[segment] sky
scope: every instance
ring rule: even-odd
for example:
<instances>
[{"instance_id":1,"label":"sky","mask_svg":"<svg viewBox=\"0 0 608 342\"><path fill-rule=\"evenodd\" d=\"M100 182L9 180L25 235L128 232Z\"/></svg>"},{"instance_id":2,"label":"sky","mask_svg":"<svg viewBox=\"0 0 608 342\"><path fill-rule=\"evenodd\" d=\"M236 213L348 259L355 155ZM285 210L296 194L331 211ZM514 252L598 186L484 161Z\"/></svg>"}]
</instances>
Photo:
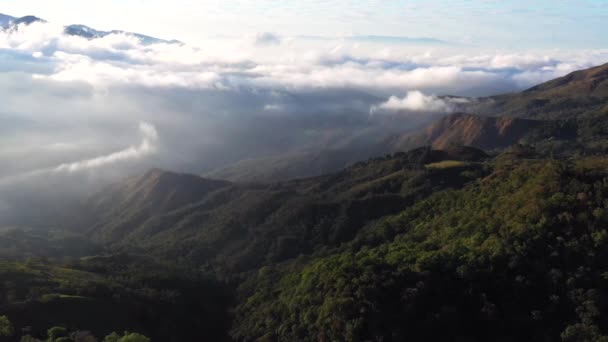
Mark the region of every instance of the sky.
<instances>
[{"instance_id":1,"label":"sky","mask_svg":"<svg viewBox=\"0 0 608 342\"><path fill-rule=\"evenodd\" d=\"M14 16L35 15L49 21L0 29L0 220L45 198L55 203L59 193L85 196L112 182L155 168L202 174L245 160L298 155L312 151L338 150L361 159L373 156L359 153L372 145L424 125L492 95L520 91L571 72L608 62L608 47L603 36L608 8L607 2L594 0L512 1L412 1L348 0L326 1L261 0L169 1L150 0L72 1L3 0L0 12ZM178 45L160 41L144 41L125 32L92 39L64 34L64 24L84 24L99 30L119 29L184 42Z\"/></svg>"},{"instance_id":2,"label":"sky","mask_svg":"<svg viewBox=\"0 0 608 342\"><path fill-rule=\"evenodd\" d=\"M55 22L68 23L82 23L102 29L121 29L192 42L196 42L202 37L221 35L244 35L253 32L272 32L283 35L343 36L348 35L380 35L435 38L456 43L473 44L477 46L500 48L593 48L608 47L608 40L604 34L608 11L608 1L604 0L379 0L195 0L87 0L4 0L0 12L18 16L33 14Z\"/></svg>"}]
</instances>

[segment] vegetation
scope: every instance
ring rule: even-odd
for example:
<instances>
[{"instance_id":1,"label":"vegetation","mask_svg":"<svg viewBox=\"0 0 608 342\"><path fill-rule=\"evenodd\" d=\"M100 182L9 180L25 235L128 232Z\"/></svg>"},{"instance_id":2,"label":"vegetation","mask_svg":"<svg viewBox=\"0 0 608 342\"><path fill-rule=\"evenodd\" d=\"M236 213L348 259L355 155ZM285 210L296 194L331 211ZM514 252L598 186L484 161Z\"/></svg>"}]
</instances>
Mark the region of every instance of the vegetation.
<instances>
[{"instance_id":1,"label":"vegetation","mask_svg":"<svg viewBox=\"0 0 608 342\"><path fill-rule=\"evenodd\" d=\"M259 338L295 341L331 340L488 340L597 341L606 337L608 308L605 304L608 268L606 238L606 193L608 189L608 160L592 158L567 163L547 160L514 161L461 189L439 192L396 215L385 218L369 229L360 233L352 242L332 252L308 259L302 258L287 265L263 268L241 287L242 294L233 331L235 339L251 340Z\"/></svg>"},{"instance_id":2,"label":"vegetation","mask_svg":"<svg viewBox=\"0 0 608 342\"><path fill-rule=\"evenodd\" d=\"M70 332L64 327L57 326L49 329L45 338L44 341L49 342L98 342L100 340L91 333L87 331L78 331ZM106 336L102 341L105 342L150 342L151 340L144 335L137 333L125 332L121 335L115 332L113 332ZM43 340L38 339L29 335L25 335L18 341L23 342L42 342Z\"/></svg>"},{"instance_id":3,"label":"vegetation","mask_svg":"<svg viewBox=\"0 0 608 342\"><path fill-rule=\"evenodd\" d=\"M24 331L31 336L48 336L57 340L85 328L109 341L138 340L139 334L109 335L112 331L139 330L155 340L192 340L215 335L214 340L228 339L227 330L235 340L303 341L328 340L442 340L483 341L487 340L598 341L608 334L607 284L608 157L583 157L562 160L539 157L530 149L519 147L485 161L471 157L471 150L448 154L422 149L359 163L335 175L262 187L229 185L203 200L141 223L138 234L157 222L174 222L162 231L164 248L153 235L138 235L139 243L114 244L115 252L132 245L149 254L156 254L146 244L160 250L158 255L173 254L182 264L167 264L150 257L121 253L90 257L3 261L0 265L2 307L18 331ZM216 250L207 249L205 258L191 254L205 240L217 242ZM240 220L243 243L225 231ZM225 283L210 280L196 269L211 272ZM220 221L218 214L232 213L231 221ZM190 215L201 215L201 208L210 208L205 217L196 219ZM234 298L226 289L238 284ZM232 323L228 313L233 304L236 308ZM47 326L66 326L62 329L43 331ZM249 248L237 252L230 244Z\"/></svg>"},{"instance_id":4,"label":"vegetation","mask_svg":"<svg viewBox=\"0 0 608 342\"><path fill-rule=\"evenodd\" d=\"M457 167L462 167L467 165L466 163L462 161L447 160L439 162L426 164L425 166L426 168L431 169L441 169Z\"/></svg>"},{"instance_id":5,"label":"vegetation","mask_svg":"<svg viewBox=\"0 0 608 342\"><path fill-rule=\"evenodd\" d=\"M0 316L0 336L5 336L3 337L11 336L13 333L13 329L12 324L6 316Z\"/></svg>"},{"instance_id":6,"label":"vegetation","mask_svg":"<svg viewBox=\"0 0 608 342\"><path fill-rule=\"evenodd\" d=\"M492 114L522 117L483 119L461 113L444 119L429 136L441 139L442 151L426 147L359 162L339 172L325 176L264 184L239 184L156 170L113 186L91 198L76 221L84 226L58 230L35 230L18 227L0 228L0 341L83 341L88 342L209 341L608 341L608 126L606 106L606 65L542 85L523 93L493 98ZM475 148L451 145L452 139L495 145L493 156ZM512 134L495 140L491 134ZM480 109L489 102L479 101Z\"/></svg>"},{"instance_id":7,"label":"vegetation","mask_svg":"<svg viewBox=\"0 0 608 342\"><path fill-rule=\"evenodd\" d=\"M0 311L7 315L13 323L15 333L36 337L49 336L55 339L65 336L65 331L77 332L81 329L88 329L96 336L103 336L115 331L134 330L143 332L154 340L169 341L199 340L203 338L211 338L217 341L225 340L228 326L228 309L230 298L229 288L196 271L157 262L150 258L122 255L81 258L62 265L37 260L0 262ZM57 328L46 331L47 327L65 327Z\"/></svg>"}]
</instances>

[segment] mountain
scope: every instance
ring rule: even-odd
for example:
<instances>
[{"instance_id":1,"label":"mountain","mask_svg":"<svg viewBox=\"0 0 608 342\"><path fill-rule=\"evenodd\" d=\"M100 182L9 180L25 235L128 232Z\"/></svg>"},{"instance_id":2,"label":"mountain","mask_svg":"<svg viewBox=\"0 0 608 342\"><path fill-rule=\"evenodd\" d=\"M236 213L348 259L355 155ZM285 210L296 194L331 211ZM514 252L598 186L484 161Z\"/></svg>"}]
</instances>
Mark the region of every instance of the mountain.
<instances>
[{"instance_id":1,"label":"mountain","mask_svg":"<svg viewBox=\"0 0 608 342\"><path fill-rule=\"evenodd\" d=\"M47 22L42 19L35 16L30 15L21 17L15 17L8 15L0 13L0 28L6 29L20 25L29 25L36 22Z\"/></svg>"},{"instance_id":2,"label":"mountain","mask_svg":"<svg viewBox=\"0 0 608 342\"><path fill-rule=\"evenodd\" d=\"M369 222L391 213L395 213L438 189L461 186L468 178L459 174L464 171L479 172L479 162L487 157L483 152L469 148L454 149L450 152L421 149L358 163L337 173L319 177L265 185L212 182L213 186L184 197L172 207L145 204L141 203L164 203L167 196L175 197L163 188L156 194L161 198L150 201L151 193L157 193L149 188L150 178L167 177L171 184L178 182L184 184L207 184L211 182L195 176L173 176L153 171L144 176L114 186L94 197L92 211L100 213L103 218L92 227L91 236L97 241L110 244L117 248L136 249L167 258L177 258L216 269L234 272L246 272L269 262L281 261L305 253L310 253L323 246L336 246L350 239ZM456 161L458 167L427 169L424 165L441 162L447 160Z\"/></svg>"},{"instance_id":3,"label":"mountain","mask_svg":"<svg viewBox=\"0 0 608 342\"><path fill-rule=\"evenodd\" d=\"M569 155L576 154L602 154L608 151L608 64L574 72L565 76L539 85L519 93L502 95L472 101L466 113L451 114L439 119L419 132L397 135L389 140L395 150L405 150L419 146L429 145L439 149L454 144L463 144L489 150L502 150L518 143L533 145L540 152L547 154L565 153Z\"/></svg>"},{"instance_id":4,"label":"mountain","mask_svg":"<svg viewBox=\"0 0 608 342\"><path fill-rule=\"evenodd\" d=\"M156 44L160 43L171 44L181 44L181 42L176 40L166 40L153 37L137 33L118 30L102 31L83 25L67 25L64 30L65 34L75 36L79 36L88 39L94 39L101 38L113 34L122 34L132 36L137 38L144 44ZM29 25L36 22L46 22L45 20L31 15L18 18L3 14L0 13L0 28L5 29L14 28L20 25Z\"/></svg>"},{"instance_id":5,"label":"mountain","mask_svg":"<svg viewBox=\"0 0 608 342\"><path fill-rule=\"evenodd\" d=\"M37 17L35 16L29 15L23 17L14 19L11 23L11 25L29 25L33 23L40 22L46 22L45 20Z\"/></svg>"},{"instance_id":6,"label":"mountain","mask_svg":"<svg viewBox=\"0 0 608 342\"><path fill-rule=\"evenodd\" d=\"M205 177L230 180L236 182L260 182L277 181L316 176L336 172L356 162L389 152L383 144L369 140L362 144L350 143L342 147L318 149L314 148L309 148L302 151L273 155L268 157L242 160L224 167L205 173Z\"/></svg>"},{"instance_id":7,"label":"mountain","mask_svg":"<svg viewBox=\"0 0 608 342\"><path fill-rule=\"evenodd\" d=\"M161 43L172 44L181 44L181 42L177 40L166 40L153 37L137 33L128 32L119 30L104 31L100 31L84 25L70 25L66 26L64 32L69 35L83 37L89 39L103 38L104 37L113 34L122 34L132 36L137 38L144 44L157 44Z\"/></svg>"},{"instance_id":8,"label":"mountain","mask_svg":"<svg viewBox=\"0 0 608 342\"><path fill-rule=\"evenodd\" d=\"M237 307L231 335L238 341L304 341L357 339L367 341L599 341L606 338L608 328L603 319L608 312L608 306L603 300L607 294L604 271L608 268L605 222L607 218L605 209L597 209L605 199L608 161L605 156L565 161L530 157L521 158L507 152L484 164L486 172L479 173L463 186L438 191L413 203L395 215L388 215L366 226L350 241L338 247L263 268L241 285L241 300ZM458 164L445 162L432 167L453 167Z\"/></svg>"},{"instance_id":9,"label":"mountain","mask_svg":"<svg viewBox=\"0 0 608 342\"><path fill-rule=\"evenodd\" d=\"M16 18L11 16L0 13L0 27L3 28L10 26L10 23L16 19Z\"/></svg>"},{"instance_id":10,"label":"mountain","mask_svg":"<svg viewBox=\"0 0 608 342\"><path fill-rule=\"evenodd\" d=\"M491 117L462 113L456 113L444 117L427 127L420 133L402 135L394 138L392 147L397 150L405 150L419 146L430 145L437 149L445 149L452 145L466 145L488 150L501 150L517 144L531 144L540 146L554 141L568 141L575 146L577 137L577 125L571 122L563 121L537 120L525 119L505 116L499 117Z\"/></svg>"},{"instance_id":11,"label":"mountain","mask_svg":"<svg viewBox=\"0 0 608 342\"><path fill-rule=\"evenodd\" d=\"M468 145L483 149L499 151L519 143L534 145L539 152L547 154L574 154L603 153L608 151L608 64L576 72L542 84L522 92L472 100L458 107L459 112L441 117L417 130L410 129L397 132L389 129L375 133L375 139L367 139L363 144L346 143L337 148L314 147L303 151L272 155L262 158L243 160L209 172L205 176L236 181L264 182L314 176L336 171L358 160L373 156L402 151L429 145L439 149L454 145ZM427 116L427 122L434 117Z\"/></svg>"},{"instance_id":12,"label":"mountain","mask_svg":"<svg viewBox=\"0 0 608 342\"><path fill-rule=\"evenodd\" d=\"M88 328L98 337L125 330L142 332L157 341L425 341L608 341L608 111L603 96L605 66L578 72L520 93L479 100L476 106L486 110L446 115L419 132L398 134L378 141L381 150L407 149L411 145L431 145L355 162L336 172L300 179L259 183L225 181L155 169L110 186L71 210L87 219L69 232L45 232L15 227L0 229L0 255L9 260L0 260L0 313L1 334L29 334L40 340L49 331L81 333ZM280 157L273 177L315 169ZM295 155L294 161L316 156L332 167L332 153L339 160L340 149L325 154ZM245 164L236 174L264 174ZM0 341L16 341L19 336L0 336Z\"/></svg>"},{"instance_id":13,"label":"mountain","mask_svg":"<svg viewBox=\"0 0 608 342\"><path fill-rule=\"evenodd\" d=\"M198 176L186 174L181 174L154 169L141 176L133 177L121 183L111 186L90 198L87 203L92 220L96 227L103 226L103 231L99 231L95 228L95 236L104 241L125 238L127 230L132 229L151 217L162 215L176 209L202 200L217 190L230 186L230 182L204 179Z\"/></svg>"},{"instance_id":14,"label":"mountain","mask_svg":"<svg viewBox=\"0 0 608 342\"><path fill-rule=\"evenodd\" d=\"M604 201L608 188L607 157L545 158L520 145L492 157L473 147L450 146L444 150L421 148L360 162L332 175L262 185L229 183L155 169L110 187L87 202L102 221L83 231L106 250L104 254L79 258L82 248L72 256L57 256L53 246L66 243L51 237L52 259L0 262L0 279L11 279L0 284L0 310L13 321L15 329L40 337L50 327L61 324L73 332L88 328L98 336L131 329L163 341L215 340L254 341L382 340L459 341L602 341L608 333L603 317L608 314L606 275L608 271L608 216ZM13 241L2 246L26 246L31 254L46 238L11 230L5 235ZM124 215L138 219L125 224Z\"/></svg>"},{"instance_id":15,"label":"mountain","mask_svg":"<svg viewBox=\"0 0 608 342\"><path fill-rule=\"evenodd\" d=\"M550 120L569 119L592 114L608 110L608 63L600 66L574 72L567 75L536 86L519 93L496 96L479 100L479 106L471 108L472 112L495 116L510 116L524 118Z\"/></svg>"},{"instance_id":16,"label":"mountain","mask_svg":"<svg viewBox=\"0 0 608 342\"><path fill-rule=\"evenodd\" d=\"M421 140L417 144L426 145L430 145L438 149L442 149L454 144L473 146L489 150L508 147L519 142L533 130L542 123L539 121L505 117L485 117L461 113L457 113L445 117L426 128L422 134L416 137ZM397 143L402 144L415 143L414 142L405 140Z\"/></svg>"}]
</instances>

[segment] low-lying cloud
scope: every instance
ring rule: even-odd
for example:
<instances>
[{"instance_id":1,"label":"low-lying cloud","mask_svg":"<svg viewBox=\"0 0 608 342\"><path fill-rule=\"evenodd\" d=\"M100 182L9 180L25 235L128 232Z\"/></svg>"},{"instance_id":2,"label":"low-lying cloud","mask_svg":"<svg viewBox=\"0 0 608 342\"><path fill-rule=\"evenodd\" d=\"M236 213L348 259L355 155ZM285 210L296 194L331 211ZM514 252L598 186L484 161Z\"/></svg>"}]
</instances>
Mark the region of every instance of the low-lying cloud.
<instances>
[{"instance_id":1,"label":"low-lying cloud","mask_svg":"<svg viewBox=\"0 0 608 342\"><path fill-rule=\"evenodd\" d=\"M138 146L132 146L123 150L106 155L93 158L70 163L64 163L55 168L54 171L59 172L75 172L85 170L93 169L112 164L123 161L136 160L145 157L154 153L157 151L158 135L155 127L149 123L141 122L139 125L139 130L144 138Z\"/></svg>"},{"instance_id":2,"label":"low-lying cloud","mask_svg":"<svg viewBox=\"0 0 608 342\"><path fill-rule=\"evenodd\" d=\"M442 98L432 95L426 95L419 91L410 91L402 99L396 96L392 96L385 102L371 107L370 113L375 114L381 112L397 113L404 112L417 112L440 113L450 113L455 111L460 106L465 105L471 102L471 100L467 98L458 98L450 97Z\"/></svg>"},{"instance_id":3,"label":"low-lying cloud","mask_svg":"<svg viewBox=\"0 0 608 342\"><path fill-rule=\"evenodd\" d=\"M186 44L148 44L129 34L118 33L91 40L76 36L68 36L63 33L63 26L49 23L35 23L19 29L0 33L0 48L29 54L36 63L50 64L53 70L35 74L40 78L66 82L81 81L99 87L117 84L151 87L179 87L191 89L210 89L237 90L242 88L285 89L292 91L307 91L313 89L334 89L353 88L389 96L413 90L443 95L484 96L524 88L574 70L597 64L608 56L608 51L590 51L574 54L555 52L550 56L545 53L509 53L487 54L473 48L431 47L412 44L385 44L375 42L332 39L323 40L298 37L282 37L273 33L257 33L246 39L218 38L202 40L199 47Z\"/></svg>"},{"instance_id":4,"label":"low-lying cloud","mask_svg":"<svg viewBox=\"0 0 608 342\"><path fill-rule=\"evenodd\" d=\"M27 183L35 195L49 184L48 189L65 188L71 177L81 177L91 184L100 185L152 167L200 173L241 160L282 154L305 149L340 148L379 139L387 134L398 133L430 119L434 115L369 115L373 113L448 113L459 109L459 96L479 97L520 90L579 69L608 61L608 51L545 52L541 51L487 53L481 49L437 45L400 43L385 44L375 40L291 37L265 33L238 38L206 38L195 44L144 43L135 36L119 33L92 40L63 34L63 26L50 23L35 23L15 30L0 32L0 185L0 206L11 208L7 193L19 194ZM133 136L133 123L143 122L138 137ZM51 170L43 176L36 170Z\"/></svg>"}]
</instances>

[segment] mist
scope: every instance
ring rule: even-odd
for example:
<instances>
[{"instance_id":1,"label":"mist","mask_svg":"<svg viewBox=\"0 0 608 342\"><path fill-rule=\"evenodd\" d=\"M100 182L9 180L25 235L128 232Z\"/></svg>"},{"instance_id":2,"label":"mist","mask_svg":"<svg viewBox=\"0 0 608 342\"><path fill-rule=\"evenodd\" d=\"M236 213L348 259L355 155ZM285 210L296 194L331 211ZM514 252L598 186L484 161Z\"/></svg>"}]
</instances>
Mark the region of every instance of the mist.
<instances>
[{"instance_id":1,"label":"mist","mask_svg":"<svg viewBox=\"0 0 608 342\"><path fill-rule=\"evenodd\" d=\"M460 105L479 97L520 90L578 69L597 64L608 55L608 51L551 52L523 53L515 51L488 52L474 47L456 46L439 42L429 45L333 38L291 37L269 32L237 37L205 39L196 46L187 44L145 43L130 34L114 34L92 40L63 34L62 26L50 23L36 23L0 32L0 185L0 224L19 224L26 216L30 221L45 222L37 212L49 202L75 203L108 184L153 167L200 174L243 160L279 155L303 150L352 147L356 148L394 133L404 132L454 110ZM464 96L472 99L445 99L442 95Z\"/></svg>"}]
</instances>

